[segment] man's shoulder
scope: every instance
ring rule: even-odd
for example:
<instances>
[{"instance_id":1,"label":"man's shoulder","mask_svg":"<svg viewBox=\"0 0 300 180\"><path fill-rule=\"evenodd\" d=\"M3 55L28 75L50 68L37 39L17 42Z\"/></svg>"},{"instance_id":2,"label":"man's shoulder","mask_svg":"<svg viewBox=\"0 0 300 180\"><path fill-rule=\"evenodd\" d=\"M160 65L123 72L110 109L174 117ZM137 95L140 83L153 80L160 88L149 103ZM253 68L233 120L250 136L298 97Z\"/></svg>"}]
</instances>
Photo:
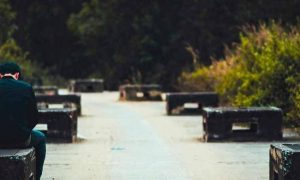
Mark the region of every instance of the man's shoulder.
<instances>
[{"instance_id":1,"label":"man's shoulder","mask_svg":"<svg viewBox=\"0 0 300 180\"><path fill-rule=\"evenodd\" d=\"M18 80L15 82L18 83L17 85L26 89L32 89L32 88L31 84L28 83L24 81Z\"/></svg>"},{"instance_id":2,"label":"man's shoulder","mask_svg":"<svg viewBox=\"0 0 300 180\"><path fill-rule=\"evenodd\" d=\"M21 85L32 88L31 84L30 84L26 82L21 80L17 80L16 82L17 82Z\"/></svg>"},{"instance_id":3,"label":"man's shoulder","mask_svg":"<svg viewBox=\"0 0 300 180\"><path fill-rule=\"evenodd\" d=\"M18 80L0 80L0 86L13 86L26 89L32 89L32 88L31 84L28 83L24 81Z\"/></svg>"}]
</instances>

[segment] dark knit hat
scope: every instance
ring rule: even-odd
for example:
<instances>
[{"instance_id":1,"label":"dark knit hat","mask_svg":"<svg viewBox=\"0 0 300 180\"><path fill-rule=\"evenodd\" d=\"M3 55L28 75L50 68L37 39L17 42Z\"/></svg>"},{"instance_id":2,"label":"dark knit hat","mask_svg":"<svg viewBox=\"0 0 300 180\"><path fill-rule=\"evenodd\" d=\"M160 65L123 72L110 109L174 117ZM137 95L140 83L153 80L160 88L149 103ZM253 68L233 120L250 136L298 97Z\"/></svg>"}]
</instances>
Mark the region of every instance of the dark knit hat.
<instances>
[{"instance_id":1,"label":"dark knit hat","mask_svg":"<svg viewBox=\"0 0 300 180\"><path fill-rule=\"evenodd\" d=\"M3 74L9 73L14 74L18 72L21 73L21 69L18 64L17 64L13 62L7 62L0 64L0 73Z\"/></svg>"}]
</instances>

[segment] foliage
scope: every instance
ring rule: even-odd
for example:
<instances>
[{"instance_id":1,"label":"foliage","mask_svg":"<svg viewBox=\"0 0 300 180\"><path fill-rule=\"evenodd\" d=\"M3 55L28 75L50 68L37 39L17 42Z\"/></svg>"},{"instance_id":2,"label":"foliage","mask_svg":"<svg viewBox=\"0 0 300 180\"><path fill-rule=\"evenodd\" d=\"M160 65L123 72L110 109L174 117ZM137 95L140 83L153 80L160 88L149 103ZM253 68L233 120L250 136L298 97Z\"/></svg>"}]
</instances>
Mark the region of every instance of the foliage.
<instances>
[{"instance_id":1,"label":"foliage","mask_svg":"<svg viewBox=\"0 0 300 180\"><path fill-rule=\"evenodd\" d=\"M22 70L22 75L25 80L31 82L31 83L35 83L35 81L39 79L42 80L46 80L47 78L45 77L46 75L45 71L43 71L35 64L31 62L28 58L28 53L24 52L17 44L15 40L11 39L8 39L4 44L0 46L0 63L2 62L11 61L15 62L20 65L20 66Z\"/></svg>"},{"instance_id":2,"label":"foliage","mask_svg":"<svg viewBox=\"0 0 300 180\"><path fill-rule=\"evenodd\" d=\"M0 44L4 43L8 37L13 36L24 51L29 52L28 58L37 63L52 74L59 75L65 78L84 78L97 75L105 79L110 89L116 89L118 85L124 81L147 83L159 83L169 90L174 89L179 75L184 71L193 70L195 64L210 65L210 56L219 59L223 57L224 44L230 44L239 40L240 27L246 24L257 25L260 21L267 22L271 19L280 19L285 23L295 24L296 20L299 15L299 9L300 1L290 0L283 1L279 0L229 0L225 1L211 0L161 1L157 0L149 1L127 0L74 0L70 1L48 0L28 0L24 1L16 0L1 0L0 5Z\"/></svg>"},{"instance_id":3,"label":"foliage","mask_svg":"<svg viewBox=\"0 0 300 180\"><path fill-rule=\"evenodd\" d=\"M233 67L234 63L233 59L229 59L225 61L220 61L214 60L211 65L207 66L202 66L198 67L195 71L190 73L188 72L183 72L179 78L178 80L179 82L178 89L182 91L214 91L216 87L221 81L223 76Z\"/></svg>"},{"instance_id":4,"label":"foliage","mask_svg":"<svg viewBox=\"0 0 300 180\"><path fill-rule=\"evenodd\" d=\"M27 81L34 83L38 79L46 81L49 79L46 76L46 71L42 71L36 64L30 61L28 57L29 53L24 51L18 44L13 37L17 29L16 21L16 13L13 9L11 5L11 1L7 0L2 0L0 3L0 63L7 61L13 61L20 65L22 69L22 77Z\"/></svg>"},{"instance_id":5,"label":"foliage","mask_svg":"<svg viewBox=\"0 0 300 180\"><path fill-rule=\"evenodd\" d=\"M92 0L84 4L80 12L72 15L68 21L69 28L79 39L80 44L84 46L83 52L88 59L92 59L96 67L88 69L92 71L100 71L102 76L106 79L110 86L115 86L125 79L132 81L137 79L143 83L155 82L163 84L169 89L173 87L182 71L194 69L193 68L195 58L199 64L210 64L210 57L219 58L223 56L224 44L229 44L238 40L239 32L242 25L249 23L256 25L260 21L267 21L271 18L280 18L285 22L294 23L299 12L297 8L298 1L285 1L284 3L278 0L254 1L238 0L218 1L214 0L182 1L163 1L155 0L151 1L125 0Z\"/></svg>"},{"instance_id":6,"label":"foliage","mask_svg":"<svg viewBox=\"0 0 300 180\"><path fill-rule=\"evenodd\" d=\"M162 50L171 52L171 44L166 44L165 39L171 36L159 28L155 27L161 21L160 17L162 13L157 2L153 1L145 2L135 0L133 1L123 1L117 0L107 1L93 0L89 3L86 3L80 13L72 15L68 22L71 30L80 38L80 42L88 46L87 53L97 66L94 67L105 77L110 86L116 86L123 81L128 80L132 82L159 82L164 76L172 79L171 75L166 74L163 68L165 67L169 60L177 64L177 60L172 57L162 57ZM173 70L177 71L175 67Z\"/></svg>"},{"instance_id":7,"label":"foliage","mask_svg":"<svg viewBox=\"0 0 300 180\"><path fill-rule=\"evenodd\" d=\"M78 71L83 68L88 67L88 63L85 64L85 59L79 54L81 47L75 40L76 40L68 29L66 21L71 13L76 12L81 9L81 4L84 0L61 1L57 0L28 0L24 1L16 0L10 0L12 8L16 13L16 18L15 22L18 28L14 34L14 37L20 46L26 51L30 52L27 58L31 59L39 64L44 68L48 70L53 74L63 76L67 78L78 76ZM84 71L80 75L85 76Z\"/></svg>"},{"instance_id":8,"label":"foliage","mask_svg":"<svg viewBox=\"0 0 300 180\"><path fill-rule=\"evenodd\" d=\"M262 24L259 28L251 27L244 28L244 32L240 36L240 43L235 46L232 50L228 50L225 59L220 61L208 68L207 67L201 68L190 76L194 75L196 79L206 78L207 75L212 76L210 84L213 84L213 89L220 93L227 103L237 106L276 106L282 108L284 112L286 121L290 124L296 124L300 125L300 85L300 31L300 27L290 27L284 28L276 23L272 23L268 26ZM230 65L223 74L220 74L220 70L215 68L225 63ZM210 69L209 73L206 69Z\"/></svg>"},{"instance_id":9,"label":"foliage","mask_svg":"<svg viewBox=\"0 0 300 180\"><path fill-rule=\"evenodd\" d=\"M0 3L0 44L4 43L12 34L14 30L14 25L13 21L15 18L15 12L13 12L9 2L9 0L1 0Z\"/></svg>"}]
</instances>

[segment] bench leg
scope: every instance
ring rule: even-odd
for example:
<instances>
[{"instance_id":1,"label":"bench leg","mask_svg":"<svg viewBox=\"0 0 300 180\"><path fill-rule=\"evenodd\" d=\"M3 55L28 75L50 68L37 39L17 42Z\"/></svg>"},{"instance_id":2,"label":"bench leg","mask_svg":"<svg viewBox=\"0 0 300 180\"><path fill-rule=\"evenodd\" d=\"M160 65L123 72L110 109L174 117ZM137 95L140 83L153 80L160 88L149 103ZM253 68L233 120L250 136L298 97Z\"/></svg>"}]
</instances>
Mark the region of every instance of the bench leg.
<instances>
[{"instance_id":1,"label":"bench leg","mask_svg":"<svg viewBox=\"0 0 300 180\"><path fill-rule=\"evenodd\" d=\"M280 124L272 123L272 122L265 119L264 119L260 121L258 125L258 133L261 138L268 140L281 140L282 138L282 129ZM274 122L276 122L275 120Z\"/></svg>"},{"instance_id":2,"label":"bench leg","mask_svg":"<svg viewBox=\"0 0 300 180\"><path fill-rule=\"evenodd\" d=\"M171 115L174 108L174 105L172 103L168 102L167 101L166 106L167 115Z\"/></svg>"},{"instance_id":3,"label":"bench leg","mask_svg":"<svg viewBox=\"0 0 300 180\"><path fill-rule=\"evenodd\" d=\"M207 118L203 118L203 140L206 142L212 142L212 141L224 139L230 136L232 128L232 124L228 122L220 120L216 121L211 120L207 120Z\"/></svg>"}]
</instances>

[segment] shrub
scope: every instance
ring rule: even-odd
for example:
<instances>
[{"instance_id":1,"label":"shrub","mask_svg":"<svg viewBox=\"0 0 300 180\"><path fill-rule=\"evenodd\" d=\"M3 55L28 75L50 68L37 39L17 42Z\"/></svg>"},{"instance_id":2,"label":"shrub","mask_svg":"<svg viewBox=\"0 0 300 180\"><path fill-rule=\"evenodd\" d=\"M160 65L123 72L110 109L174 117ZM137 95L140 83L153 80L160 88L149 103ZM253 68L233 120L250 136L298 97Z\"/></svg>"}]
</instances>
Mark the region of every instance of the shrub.
<instances>
[{"instance_id":1,"label":"shrub","mask_svg":"<svg viewBox=\"0 0 300 180\"><path fill-rule=\"evenodd\" d=\"M199 81L205 79L204 82L208 82L209 86L214 90L221 94L223 101L235 106L276 106L282 108L284 113L285 122L291 125L300 125L300 73L300 28L296 27L283 27L273 22L270 26L262 25L257 28L251 27L244 28L243 32L240 36L240 43L235 45L233 49L227 51L224 59L217 62L208 67L203 67L190 74L181 76L191 83L198 83L200 88L206 88ZM228 64L223 73L218 67L222 64Z\"/></svg>"},{"instance_id":2,"label":"shrub","mask_svg":"<svg viewBox=\"0 0 300 180\"><path fill-rule=\"evenodd\" d=\"M233 65L234 60L228 60L226 61L213 61L211 65L209 66L203 66L199 68L195 71L191 73L185 72L183 72L179 78L179 89L183 91L214 91L218 83L219 84L221 80L221 79L228 71Z\"/></svg>"},{"instance_id":3,"label":"shrub","mask_svg":"<svg viewBox=\"0 0 300 180\"><path fill-rule=\"evenodd\" d=\"M31 83L35 83L38 80L44 81L48 82L47 81L46 75L47 75L46 71L39 68L39 66L31 62L28 58L28 53L24 52L18 45L14 39L8 39L4 44L0 45L0 62L11 61L15 62L21 66L23 78Z\"/></svg>"}]
</instances>

